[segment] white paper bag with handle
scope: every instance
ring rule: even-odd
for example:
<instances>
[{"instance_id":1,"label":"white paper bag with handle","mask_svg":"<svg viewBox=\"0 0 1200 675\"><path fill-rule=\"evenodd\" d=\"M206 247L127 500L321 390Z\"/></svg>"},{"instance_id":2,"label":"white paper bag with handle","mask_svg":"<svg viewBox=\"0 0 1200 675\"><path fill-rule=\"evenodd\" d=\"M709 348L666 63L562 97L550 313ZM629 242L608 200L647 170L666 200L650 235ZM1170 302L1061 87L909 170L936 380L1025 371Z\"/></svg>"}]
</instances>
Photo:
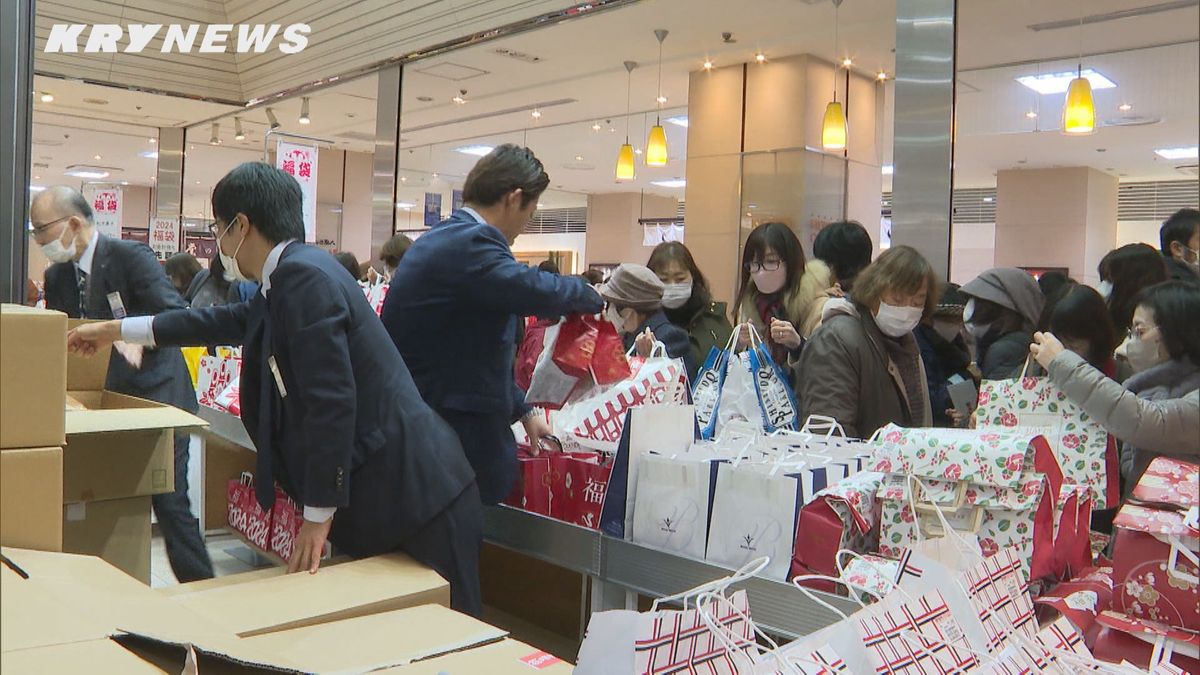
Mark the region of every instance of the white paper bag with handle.
<instances>
[{"instance_id":1,"label":"white paper bag with handle","mask_svg":"<svg viewBox=\"0 0 1200 675\"><path fill-rule=\"evenodd\" d=\"M632 525L630 540L662 550L703 560L707 536L707 524L711 463L707 461L693 461L685 455L672 458L653 454L641 457L635 501L639 506Z\"/></svg>"},{"instance_id":2,"label":"white paper bag with handle","mask_svg":"<svg viewBox=\"0 0 1200 675\"><path fill-rule=\"evenodd\" d=\"M685 453L695 440L695 408L690 405L663 404L638 407L630 410L629 449L629 461L627 475L625 522L625 533L631 532L636 510L635 503L641 458L648 453L653 452L666 456Z\"/></svg>"},{"instance_id":3,"label":"white paper bag with handle","mask_svg":"<svg viewBox=\"0 0 1200 675\"><path fill-rule=\"evenodd\" d=\"M712 514L705 560L737 568L756 558L766 555L770 560L763 575L783 581L789 573L794 539L796 514L802 505L801 486L798 476L723 463L719 468L714 493Z\"/></svg>"}]
</instances>

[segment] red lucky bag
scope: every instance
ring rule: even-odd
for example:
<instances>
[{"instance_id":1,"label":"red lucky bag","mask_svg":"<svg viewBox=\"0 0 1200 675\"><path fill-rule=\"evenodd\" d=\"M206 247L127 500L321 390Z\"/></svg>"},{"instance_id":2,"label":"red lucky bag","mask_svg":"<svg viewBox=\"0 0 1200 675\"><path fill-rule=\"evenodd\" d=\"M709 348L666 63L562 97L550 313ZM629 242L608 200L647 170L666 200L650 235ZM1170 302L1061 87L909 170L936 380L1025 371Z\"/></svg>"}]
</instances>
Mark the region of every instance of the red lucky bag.
<instances>
[{"instance_id":1,"label":"red lucky bag","mask_svg":"<svg viewBox=\"0 0 1200 675\"><path fill-rule=\"evenodd\" d=\"M595 349L591 365L591 370L593 378L598 385L605 385L612 384L628 379L632 376L632 372L629 360L626 355L623 342L614 325L608 321L594 321L598 331L595 344Z\"/></svg>"},{"instance_id":2,"label":"red lucky bag","mask_svg":"<svg viewBox=\"0 0 1200 675\"><path fill-rule=\"evenodd\" d=\"M1196 560L1196 551L1200 549L1200 529L1182 513L1127 504L1122 507L1114 521L1115 540L1113 544L1113 577L1115 584L1114 609L1132 617L1146 619L1200 634L1200 597L1197 580L1200 570Z\"/></svg>"},{"instance_id":3,"label":"red lucky bag","mask_svg":"<svg viewBox=\"0 0 1200 675\"><path fill-rule=\"evenodd\" d=\"M809 575L840 577L837 555L840 548L863 554L878 550L880 513L875 497L884 476L876 472L859 472L817 493L813 500L802 507L798 517L790 576ZM836 592L835 585L830 581L815 579L804 581L804 585L829 592Z\"/></svg>"},{"instance_id":4,"label":"red lucky bag","mask_svg":"<svg viewBox=\"0 0 1200 675\"><path fill-rule=\"evenodd\" d=\"M1172 628L1152 621L1133 618L1110 611L1100 613L1097 621L1101 628L1092 647L1094 655L1098 660L1116 663L1127 661L1140 668L1148 668L1156 656L1182 669L1188 673L1200 673L1200 634Z\"/></svg>"},{"instance_id":5,"label":"red lucky bag","mask_svg":"<svg viewBox=\"0 0 1200 675\"><path fill-rule=\"evenodd\" d=\"M505 504L533 513L547 516L551 515L550 468L548 454L544 452L537 456L530 455L525 449L520 449L517 456L517 477L510 495L505 499Z\"/></svg>"},{"instance_id":6,"label":"red lucky bag","mask_svg":"<svg viewBox=\"0 0 1200 675\"><path fill-rule=\"evenodd\" d=\"M299 507L280 487L275 486L275 500L272 510L272 532L269 550L279 556L285 561L290 560L303 520L302 512Z\"/></svg>"},{"instance_id":7,"label":"red lucky bag","mask_svg":"<svg viewBox=\"0 0 1200 675\"><path fill-rule=\"evenodd\" d=\"M582 315L571 315L561 324L552 355L553 361L563 373L575 377L583 377L589 374L596 348L598 329L592 322Z\"/></svg>"},{"instance_id":8,"label":"red lucky bag","mask_svg":"<svg viewBox=\"0 0 1200 675\"><path fill-rule=\"evenodd\" d=\"M1092 566L1092 556L1090 524L1093 505L1093 493L1089 486L1064 483L1060 490L1056 513L1057 521L1053 549L1055 576L1059 579L1072 579L1083 570Z\"/></svg>"},{"instance_id":9,"label":"red lucky bag","mask_svg":"<svg viewBox=\"0 0 1200 675\"><path fill-rule=\"evenodd\" d=\"M598 529L600 513L612 470L612 465L603 454L591 452L574 452L570 453L551 453L550 460L552 483L552 502L551 515L557 519L591 529Z\"/></svg>"},{"instance_id":10,"label":"red lucky bag","mask_svg":"<svg viewBox=\"0 0 1200 675\"><path fill-rule=\"evenodd\" d=\"M229 480L227 495L227 518L230 528L241 534L253 545L264 551L268 551L268 541L272 526L272 513L263 509L256 500L253 477L249 472L244 472L239 479Z\"/></svg>"}]
</instances>

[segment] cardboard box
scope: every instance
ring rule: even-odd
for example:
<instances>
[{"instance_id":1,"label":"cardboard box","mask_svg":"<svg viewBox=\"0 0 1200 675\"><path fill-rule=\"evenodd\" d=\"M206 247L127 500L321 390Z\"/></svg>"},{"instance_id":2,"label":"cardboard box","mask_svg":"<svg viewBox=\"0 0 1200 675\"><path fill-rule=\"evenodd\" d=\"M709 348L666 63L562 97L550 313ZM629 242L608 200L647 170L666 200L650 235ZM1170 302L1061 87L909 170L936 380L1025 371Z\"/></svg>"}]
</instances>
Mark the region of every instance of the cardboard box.
<instances>
[{"instance_id":1,"label":"cardboard box","mask_svg":"<svg viewBox=\"0 0 1200 675\"><path fill-rule=\"evenodd\" d=\"M150 497L135 497L126 499L71 503L60 507L64 552L96 556L148 586L151 580L151 564L150 547L152 534Z\"/></svg>"},{"instance_id":2,"label":"cardboard box","mask_svg":"<svg viewBox=\"0 0 1200 675\"><path fill-rule=\"evenodd\" d=\"M66 348L67 316L62 313L3 303L0 307L0 378L0 448L50 447L63 445L66 380Z\"/></svg>"},{"instance_id":3,"label":"cardboard box","mask_svg":"<svg viewBox=\"0 0 1200 675\"><path fill-rule=\"evenodd\" d=\"M165 596L171 597L206 591L278 577L286 575L286 567L274 565L267 567L237 574L221 576L203 580L154 589L159 593ZM345 556L338 556L322 562L321 569L325 569L333 565L349 562L351 559Z\"/></svg>"},{"instance_id":4,"label":"cardboard box","mask_svg":"<svg viewBox=\"0 0 1200 675\"><path fill-rule=\"evenodd\" d=\"M0 653L0 672L19 674L24 673L117 673L132 675L165 675L168 671L152 664L108 638L89 641Z\"/></svg>"},{"instance_id":5,"label":"cardboard box","mask_svg":"<svg viewBox=\"0 0 1200 675\"><path fill-rule=\"evenodd\" d=\"M171 406L105 390L109 353L89 358L73 355L67 357L67 394L83 405L85 409L68 409L65 416L66 445L64 449L64 501L69 503L117 499L171 492L174 488L174 462L173 443L175 431L207 426L201 418ZM72 326L82 322L70 321Z\"/></svg>"},{"instance_id":6,"label":"cardboard box","mask_svg":"<svg viewBox=\"0 0 1200 675\"><path fill-rule=\"evenodd\" d=\"M0 451L0 545L49 551L61 551L63 542L62 513L62 483L63 469L61 448L12 449Z\"/></svg>"},{"instance_id":7,"label":"cardboard box","mask_svg":"<svg viewBox=\"0 0 1200 675\"><path fill-rule=\"evenodd\" d=\"M240 477L243 472L254 472L256 465L256 453L251 449L239 446L209 432L203 432L204 448L204 491L205 525L208 530L228 527L228 485L229 481Z\"/></svg>"},{"instance_id":8,"label":"cardboard box","mask_svg":"<svg viewBox=\"0 0 1200 675\"><path fill-rule=\"evenodd\" d=\"M437 573L402 554L390 554L324 567L316 575L298 574L280 576L198 592L172 596L170 600L219 622L240 637L248 637L427 604L450 605L449 585Z\"/></svg>"},{"instance_id":9,"label":"cardboard box","mask_svg":"<svg viewBox=\"0 0 1200 675\"><path fill-rule=\"evenodd\" d=\"M548 653L516 640L506 639L501 641L399 667L384 670L379 673L394 673L400 675L473 675L484 673L491 675L529 675L534 672L541 672L550 675L569 675L573 670L573 665Z\"/></svg>"}]
</instances>

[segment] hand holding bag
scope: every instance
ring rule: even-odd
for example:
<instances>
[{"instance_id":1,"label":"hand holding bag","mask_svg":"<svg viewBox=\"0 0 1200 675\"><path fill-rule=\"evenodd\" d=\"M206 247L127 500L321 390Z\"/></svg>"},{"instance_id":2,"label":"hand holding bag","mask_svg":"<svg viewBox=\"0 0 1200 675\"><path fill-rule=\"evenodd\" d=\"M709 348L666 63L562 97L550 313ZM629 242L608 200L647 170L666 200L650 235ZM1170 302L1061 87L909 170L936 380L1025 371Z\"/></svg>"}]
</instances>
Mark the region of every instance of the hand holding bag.
<instances>
[{"instance_id":1,"label":"hand holding bag","mask_svg":"<svg viewBox=\"0 0 1200 675\"><path fill-rule=\"evenodd\" d=\"M553 354L560 333L561 323L547 327L543 337L544 346L533 372L529 388L525 400L527 404L545 407L552 410L561 409L579 384L579 377L567 374L554 362Z\"/></svg>"},{"instance_id":2,"label":"hand holding bag","mask_svg":"<svg viewBox=\"0 0 1200 675\"><path fill-rule=\"evenodd\" d=\"M559 333L552 352L552 360L565 374L579 378L589 375L596 348L599 331L595 324L583 315L570 315L561 323Z\"/></svg>"}]
</instances>

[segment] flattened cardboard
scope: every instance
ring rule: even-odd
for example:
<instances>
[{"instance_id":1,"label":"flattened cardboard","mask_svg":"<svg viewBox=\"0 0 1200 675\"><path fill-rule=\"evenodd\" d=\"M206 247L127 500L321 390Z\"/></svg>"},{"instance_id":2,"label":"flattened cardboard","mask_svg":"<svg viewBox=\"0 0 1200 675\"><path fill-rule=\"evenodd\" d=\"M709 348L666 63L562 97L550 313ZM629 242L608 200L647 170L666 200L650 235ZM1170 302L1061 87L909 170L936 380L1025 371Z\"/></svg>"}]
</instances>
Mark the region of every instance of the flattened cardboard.
<instances>
[{"instance_id":1,"label":"flattened cardboard","mask_svg":"<svg viewBox=\"0 0 1200 675\"><path fill-rule=\"evenodd\" d=\"M164 675L169 672L147 661L108 638L82 642L0 653L0 672L19 674L24 673L119 673L123 675Z\"/></svg>"},{"instance_id":2,"label":"flattened cardboard","mask_svg":"<svg viewBox=\"0 0 1200 675\"><path fill-rule=\"evenodd\" d=\"M237 574L221 576L208 579L154 589L160 594L169 597L177 596L206 591L278 577L285 575L287 570L282 566L273 565L267 567ZM349 557L339 556L322 562L321 568L325 569L333 565L339 564L350 561Z\"/></svg>"},{"instance_id":3,"label":"flattened cardboard","mask_svg":"<svg viewBox=\"0 0 1200 675\"><path fill-rule=\"evenodd\" d=\"M62 515L62 491L63 469L62 448L11 449L0 451L0 545L49 551L61 551L63 542Z\"/></svg>"},{"instance_id":4,"label":"flattened cardboard","mask_svg":"<svg viewBox=\"0 0 1200 675\"><path fill-rule=\"evenodd\" d=\"M215 620L240 637L248 637L427 604L449 605L449 586L437 573L402 554L397 553L323 567L315 575L297 574L278 576L247 583L173 596L170 600Z\"/></svg>"},{"instance_id":5,"label":"flattened cardboard","mask_svg":"<svg viewBox=\"0 0 1200 675\"><path fill-rule=\"evenodd\" d=\"M63 550L68 553L97 556L147 586L151 579L151 497L134 497L134 498L66 504L60 507L63 538Z\"/></svg>"},{"instance_id":6,"label":"flattened cardboard","mask_svg":"<svg viewBox=\"0 0 1200 675\"><path fill-rule=\"evenodd\" d=\"M387 669L379 672L401 675L475 675L485 673L489 675L533 675L540 672L549 675L570 675L574 665L527 644L511 639L501 641L399 667Z\"/></svg>"},{"instance_id":7,"label":"flattened cardboard","mask_svg":"<svg viewBox=\"0 0 1200 675\"><path fill-rule=\"evenodd\" d=\"M65 440L66 343L67 317L63 313L3 303L0 307L0 378L0 448L17 448L62 446Z\"/></svg>"}]
</instances>

